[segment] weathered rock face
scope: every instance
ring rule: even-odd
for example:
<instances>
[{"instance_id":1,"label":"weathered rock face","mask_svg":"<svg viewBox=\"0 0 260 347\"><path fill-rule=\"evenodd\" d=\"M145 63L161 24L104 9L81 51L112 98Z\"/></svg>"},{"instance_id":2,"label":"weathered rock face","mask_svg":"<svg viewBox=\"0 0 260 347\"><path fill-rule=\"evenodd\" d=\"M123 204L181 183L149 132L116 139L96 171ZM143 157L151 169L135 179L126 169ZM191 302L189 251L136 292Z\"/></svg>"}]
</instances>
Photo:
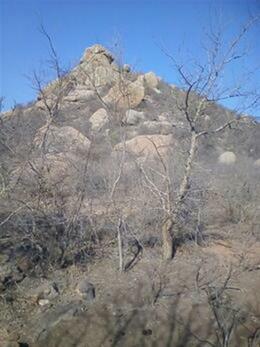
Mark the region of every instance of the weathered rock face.
<instances>
[{"instance_id":1,"label":"weathered rock face","mask_svg":"<svg viewBox=\"0 0 260 347\"><path fill-rule=\"evenodd\" d=\"M97 66L101 64L102 65L110 65L114 60L114 59L111 53L102 46L98 44L95 45L86 49L81 60L81 63L87 62L92 64L96 64Z\"/></svg>"},{"instance_id":2,"label":"weathered rock face","mask_svg":"<svg viewBox=\"0 0 260 347\"><path fill-rule=\"evenodd\" d=\"M144 98L145 94L145 90L143 86L140 82L136 81L137 82L129 82L125 81L127 82L122 84L117 84L110 89L108 93L105 97L104 100L106 103L113 104L118 108L121 109L125 109L134 108L138 106Z\"/></svg>"},{"instance_id":3,"label":"weathered rock face","mask_svg":"<svg viewBox=\"0 0 260 347\"><path fill-rule=\"evenodd\" d=\"M158 158L158 152L161 156L165 156L169 150L173 147L174 143L172 135L141 135L127 141L124 143L120 143L115 146L115 151L122 151L125 149L126 151L135 155L138 157L149 158Z\"/></svg>"},{"instance_id":4,"label":"weathered rock face","mask_svg":"<svg viewBox=\"0 0 260 347\"><path fill-rule=\"evenodd\" d=\"M51 124L48 128L44 126L38 130L34 139L34 144L36 148L44 148L46 153L58 153L62 152L67 153L71 152L86 151L90 148L90 140L86 137L80 132L74 128L69 126L58 127Z\"/></svg>"},{"instance_id":5,"label":"weathered rock face","mask_svg":"<svg viewBox=\"0 0 260 347\"><path fill-rule=\"evenodd\" d=\"M143 127L147 133L151 133L158 134L167 135L172 133L172 130L173 128L170 122L166 121L146 121L143 123Z\"/></svg>"},{"instance_id":6,"label":"weathered rock face","mask_svg":"<svg viewBox=\"0 0 260 347\"><path fill-rule=\"evenodd\" d=\"M99 109L91 116L89 120L91 124L92 130L95 131L99 131L109 122L109 118L107 112L104 108L100 108L102 109Z\"/></svg>"},{"instance_id":7,"label":"weathered rock face","mask_svg":"<svg viewBox=\"0 0 260 347\"><path fill-rule=\"evenodd\" d=\"M64 96L64 101L69 102L81 102L83 103L89 101L94 98L96 97L96 95L95 91L87 89L86 87L82 86L78 86L75 90L71 91L65 98Z\"/></svg>"},{"instance_id":8,"label":"weathered rock face","mask_svg":"<svg viewBox=\"0 0 260 347\"><path fill-rule=\"evenodd\" d=\"M49 128L43 127L38 130L34 139L35 154L26 165L22 165L14 170L10 176L10 184L15 186L18 180L22 182L22 184L35 190L35 184L37 187L40 180L47 190L54 186L65 195L72 193L74 185L72 183L77 176L81 166L80 155L87 153L90 147L90 140L74 128L69 126L59 127L52 125ZM43 150L39 156L37 150L38 148Z\"/></svg>"},{"instance_id":9,"label":"weathered rock face","mask_svg":"<svg viewBox=\"0 0 260 347\"><path fill-rule=\"evenodd\" d=\"M218 159L219 163L224 164L231 164L235 163L237 158L236 157L236 156L233 152L229 151L227 151L225 152L220 155Z\"/></svg>"},{"instance_id":10,"label":"weathered rock face","mask_svg":"<svg viewBox=\"0 0 260 347\"><path fill-rule=\"evenodd\" d=\"M152 72L149 72L144 75L144 79L146 83L146 84L148 87L154 89L152 88L157 88L158 84L158 79L156 75Z\"/></svg>"},{"instance_id":11,"label":"weathered rock face","mask_svg":"<svg viewBox=\"0 0 260 347\"><path fill-rule=\"evenodd\" d=\"M144 113L143 112L139 112L131 109L126 111L126 115L124 121L127 125L135 125L139 123L140 122L145 119Z\"/></svg>"},{"instance_id":12,"label":"weathered rock face","mask_svg":"<svg viewBox=\"0 0 260 347\"><path fill-rule=\"evenodd\" d=\"M24 185L35 189L35 184L37 187L37 182L42 181L46 187L52 187L53 186L60 187L64 195L70 194L72 187L71 181L73 176L74 178L77 173L78 163L78 158L69 154L61 153L49 153L41 157L33 159L25 166L21 166L11 173L10 177L11 185L15 186L18 180Z\"/></svg>"},{"instance_id":13,"label":"weathered rock face","mask_svg":"<svg viewBox=\"0 0 260 347\"><path fill-rule=\"evenodd\" d=\"M99 88L109 83L113 83L118 79L119 75L119 70L117 66L111 53L100 45L94 45L93 47L87 48L82 58L79 66L74 69L73 74L77 81L85 85L91 89Z\"/></svg>"}]
</instances>

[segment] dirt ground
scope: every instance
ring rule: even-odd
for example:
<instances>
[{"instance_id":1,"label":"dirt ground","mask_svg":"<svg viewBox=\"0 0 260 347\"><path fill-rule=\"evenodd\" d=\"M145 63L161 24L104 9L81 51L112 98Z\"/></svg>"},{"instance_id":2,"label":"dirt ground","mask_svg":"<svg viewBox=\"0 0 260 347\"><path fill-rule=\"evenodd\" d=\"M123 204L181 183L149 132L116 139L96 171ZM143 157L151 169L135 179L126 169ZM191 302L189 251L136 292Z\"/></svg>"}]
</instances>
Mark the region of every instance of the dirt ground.
<instances>
[{"instance_id":1,"label":"dirt ground","mask_svg":"<svg viewBox=\"0 0 260 347\"><path fill-rule=\"evenodd\" d=\"M260 242L247 242L223 240L215 240L202 247L191 244L181 247L172 261L166 263L161 260L161 250L159 246L145 249L137 258L133 266L123 273L118 272L118 264L117 247L110 248L105 257L96 260L83 267L73 266L66 269L53 271L47 278L26 278L10 292L1 295L0 307L1 311L0 338L0 346L40 346L88 347L105 346L219 346L216 337L218 326L209 302L208 288L220 288L230 274L230 278L224 296L234 311L227 309L221 311L223 322L228 326L232 311L237 315L229 346L260 346L255 335L260 326ZM40 301L36 294L39 286L54 283L58 289L57 294L45 303ZM84 278L95 286L95 298L91 300L84 299L77 291L77 285ZM126 256L126 263L132 256L129 252Z\"/></svg>"}]
</instances>

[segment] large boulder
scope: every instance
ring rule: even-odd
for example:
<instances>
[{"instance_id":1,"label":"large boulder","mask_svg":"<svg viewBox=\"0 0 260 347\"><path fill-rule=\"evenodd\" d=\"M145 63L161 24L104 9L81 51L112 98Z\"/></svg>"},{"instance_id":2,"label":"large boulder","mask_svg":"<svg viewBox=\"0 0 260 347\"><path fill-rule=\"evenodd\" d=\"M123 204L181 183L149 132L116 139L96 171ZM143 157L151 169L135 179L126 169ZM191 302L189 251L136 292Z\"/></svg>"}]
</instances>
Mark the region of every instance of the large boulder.
<instances>
[{"instance_id":1,"label":"large boulder","mask_svg":"<svg viewBox=\"0 0 260 347\"><path fill-rule=\"evenodd\" d=\"M113 56L112 55L107 49L102 46L98 44L96 44L86 49L81 59L80 63L85 63L85 62L89 63L94 64L97 66L102 65L111 65L111 64L114 60Z\"/></svg>"},{"instance_id":2,"label":"large boulder","mask_svg":"<svg viewBox=\"0 0 260 347\"><path fill-rule=\"evenodd\" d=\"M157 88L158 84L158 79L156 75L152 72L149 72L144 75L144 79L147 86L152 89Z\"/></svg>"},{"instance_id":3,"label":"large boulder","mask_svg":"<svg viewBox=\"0 0 260 347\"><path fill-rule=\"evenodd\" d=\"M235 163L237 158L236 159L236 155L233 152L229 151L225 151L227 152L222 153L219 157L218 159L219 163L223 164L227 164L227 165Z\"/></svg>"},{"instance_id":4,"label":"large boulder","mask_svg":"<svg viewBox=\"0 0 260 347\"><path fill-rule=\"evenodd\" d=\"M114 83L119 77L119 70L117 66L111 53L100 45L94 45L94 46L87 48L80 62L80 65L76 67L73 71L73 76L75 76L77 81L87 86L88 88L97 89L106 85L107 84Z\"/></svg>"},{"instance_id":5,"label":"large boulder","mask_svg":"<svg viewBox=\"0 0 260 347\"><path fill-rule=\"evenodd\" d=\"M99 131L109 122L109 118L107 112L104 108L100 108L91 116L89 120L91 124L92 130L95 131Z\"/></svg>"},{"instance_id":6,"label":"large boulder","mask_svg":"<svg viewBox=\"0 0 260 347\"><path fill-rule=\"evenodd\" d=\"M103 100L107 103L112 104L116 106L116 108L123 109L135 108L136 107L141 103L144 98L145 94L145 90L143 85L139 82L138 81L132 82L126 81L125 79L124 83L118 83L113 86Z\"/></svg>"},{"instance_id":7,"label":"large boulder","mask_svg":"<svg viewBox=\"0 0 260 347\"><path fill-rule=\"evenodd\" d=\"M123 142L117 144L114 148L115 151L121 151L125 150L129 153L136 155L137 157L150 158L158 158L158 155L165 156L172 147L173 147L174 143L172 135L141 135L134 138L123 143Z\"/></svg>"},{"instance_id":8,"label":"large boulder","mask_svg":"<svg viewBox=\"0 0 260 347\"><path fill-rule=\"evenodd\" d=\"M145 132L149 133L167 135L172 133L172 131L173 127L171 123L167 121L146 121L143 123L143 127L145 130Z\"/></svg>"},{"instance_id":9,"label":"large boulder","mask_svg":"<svg viewBox=\"0 0 260 347\"><path fill-rule=\"evenodd\" d=\"M90 146L90 142L88 138L81 133L81 132L70 126L58 127L54 125L45 125L37 131L35 136L34 141L35 148L44 148L44 153L58 153L62 152L67 153L72 153L84 152L88 151Z\"/></svg>"},{"instance_id":10,"label":"large boulder","mask_svg":"<svg viewBox=\"0 0 260 347\"><path fill-rule=\"evenodd\" d=\"M76 179L81 163L76 156L72 156L71 154L61 153L48 153L36 158L32 158L26 165L22 165L13 171L10 175L10 185L15 187L19 181L21 187L27 187L35 192L36 187L38 187L40 182L48 189L54 186L65 196L73 189L73 184L76 184Z\"/></svg>"},{"instance_id":11,"label":"large boulder","mask_svg":"<svg viewBox=\"0 0 260 347\"><path fill-rule=\"evenodd\" d=\"M137 124L145 119L144 113L143 112L139 112L131 109L126 111L126 115L124 121L127 125L137 125Z\"/></svg>"},{"instance_id":12,"label":"large boulder","mask_svg":"<svg viewBox=\"0 0 260 347\"><path fill-rule=\"evenodd\" d=\"M96 95L95 91L89 89L83 86L78 86L75 90L71 91L65 98L64 96L64 101L71 102L85 102L90 100L96 97Z\"/></svg>"}]
</instances>

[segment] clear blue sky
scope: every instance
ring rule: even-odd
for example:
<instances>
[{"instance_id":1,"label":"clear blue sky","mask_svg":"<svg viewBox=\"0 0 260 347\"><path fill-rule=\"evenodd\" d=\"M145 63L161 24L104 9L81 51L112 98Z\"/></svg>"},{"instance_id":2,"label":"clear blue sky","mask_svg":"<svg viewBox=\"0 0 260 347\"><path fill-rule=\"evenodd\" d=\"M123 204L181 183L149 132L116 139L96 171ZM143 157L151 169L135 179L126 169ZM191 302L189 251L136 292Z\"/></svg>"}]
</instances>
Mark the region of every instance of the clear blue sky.
<instances>
[{"instance_id":1,"label":"clear blue sky","mask_svg":"<svg viewBox=\"0 0 260 347\"><path fill-rule=\"evenodd\" d=\"M204 41L203 33L209 28L216 13L221 16L221 22L227 26L227 35L234 33L238 28L240 24L246 21L250 14L255 15L260 13L260 0L236 0L232 1L212 0L179 0L131 0L37 0L0 0L0 94L6 98L5 105L6 110L15 102L24 103L35 98L35 93L25 76L43 67L48 57L49 50L46 40L38 31L41 21L52 36L56 48L64 67L73 66L80 58L85 48L95 43L99 43L109 47L119 36L123 50L125 62L133 64L137 70L148 71L152 70L169 82L177 84L177 78L171 67L170 62L158 47L158 42L162 42L173 55L177 57L179 46L189 50L191 56L203 61L201 46ZM247 42L251 50L247 62L251 66L259 66L260 58L260 26L251 31ZM231 76L239 77L244 67L240 65L227 76L227 84L231 81ZM253 83L259 86L260 74L253 74ZM260 116L259 109L255 115Z\"/></svg>"}]
</instances>

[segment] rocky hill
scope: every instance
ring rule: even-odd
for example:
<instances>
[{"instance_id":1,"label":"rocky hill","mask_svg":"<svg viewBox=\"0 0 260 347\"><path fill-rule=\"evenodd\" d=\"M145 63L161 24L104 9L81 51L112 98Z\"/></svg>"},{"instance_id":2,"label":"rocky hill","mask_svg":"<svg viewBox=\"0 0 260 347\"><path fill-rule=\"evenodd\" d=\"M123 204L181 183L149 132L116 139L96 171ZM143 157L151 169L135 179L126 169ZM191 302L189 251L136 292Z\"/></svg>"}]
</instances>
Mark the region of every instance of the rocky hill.
<instances>
[{"instance_id":1,"label":"rocky hill","mask_svg":"<svg viewBox=\"0 0 260 347\"><path fill-rule=\"evenodd\" d=\"M17 107L1 115L0 142L0 300L1 313L0 343L5 346L205 346L257 346L260 317L259 279L255 278L260 265L259 251L260 247L259 229L260 221L260 125L251 118L239 115L194 92L187 94L187 90L166 83L152 72L136 73L127 65L118 64L111 53L98 44L86 50L79 64L67 74L57 74L58 79L44 87L37 75L34 81L39 94L37 100L29 105ZM173 260L166 262L162 260L168 237L173 237ZM164 234L165 220L173 213L175 217L173 235ZM230 345L220 344L221 336L229 336ZM199 314L204 317L200 323L194 316ZM191 146L192 138L196 139L196 147Z\"/></svg>"}]
</instances>

